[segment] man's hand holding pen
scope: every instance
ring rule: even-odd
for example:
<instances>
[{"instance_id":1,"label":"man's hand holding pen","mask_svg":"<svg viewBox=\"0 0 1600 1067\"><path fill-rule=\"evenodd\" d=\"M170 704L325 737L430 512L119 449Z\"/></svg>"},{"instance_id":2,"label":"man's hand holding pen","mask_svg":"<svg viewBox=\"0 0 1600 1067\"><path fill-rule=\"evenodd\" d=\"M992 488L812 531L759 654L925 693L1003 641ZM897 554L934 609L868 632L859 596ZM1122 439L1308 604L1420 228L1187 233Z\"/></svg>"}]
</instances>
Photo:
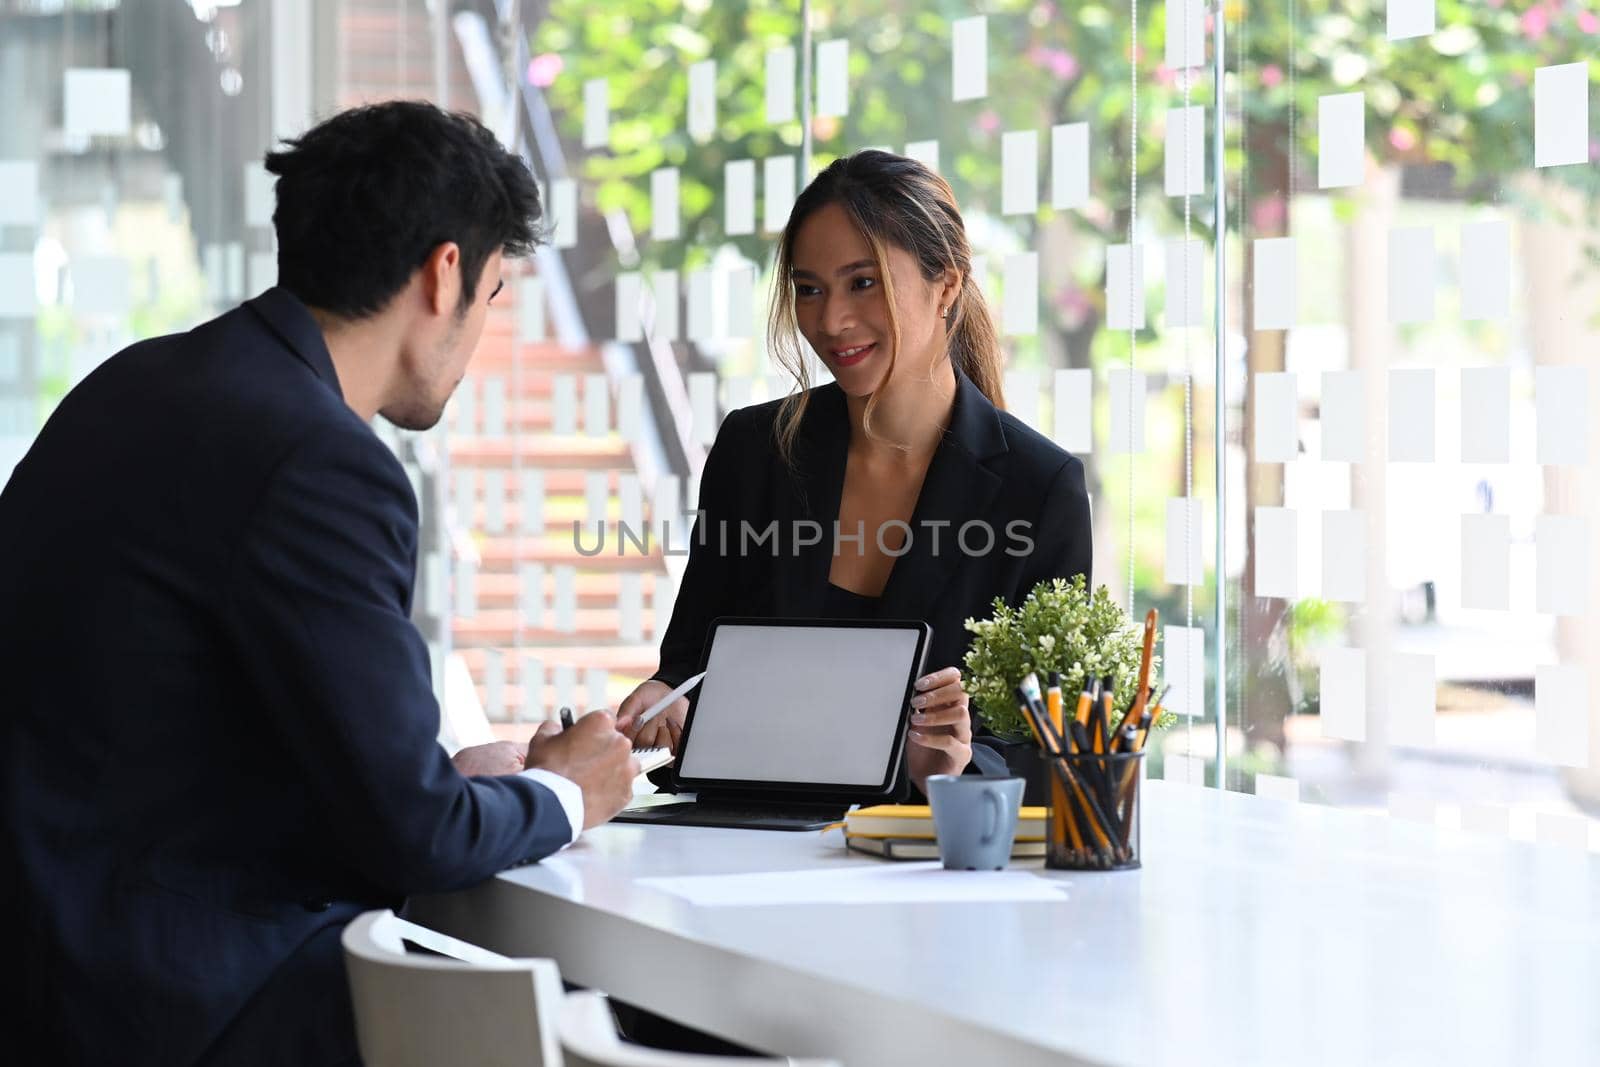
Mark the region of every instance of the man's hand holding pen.
<instances>
[{"instance_id":1,"label":"man's hand holding pen","mask_svg":"<svg viewBox=\"0 0 1600 1067\"><path fill-rule=\"evenodd\" d=\"M925 792L927 778L936 774L962 774L970 761L972 753L972 735L969 701L959 669L951 667L924 676L916 681L908 739L910 743L907 752L908 774L919 791Z\"/></svg>"}]
</instances>

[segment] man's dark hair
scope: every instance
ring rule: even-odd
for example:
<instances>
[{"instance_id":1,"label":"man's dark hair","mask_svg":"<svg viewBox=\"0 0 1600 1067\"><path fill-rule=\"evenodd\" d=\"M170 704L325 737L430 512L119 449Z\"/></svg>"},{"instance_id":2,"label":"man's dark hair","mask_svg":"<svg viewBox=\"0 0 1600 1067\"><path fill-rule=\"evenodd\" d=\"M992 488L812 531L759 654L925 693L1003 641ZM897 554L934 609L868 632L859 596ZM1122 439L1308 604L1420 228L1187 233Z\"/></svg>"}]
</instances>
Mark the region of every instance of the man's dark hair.
<instances>
[{"instance_id":1,"label":"man's dark hair","mask_svg":"<svg viewBox=\"0 0 1600 1067\"><path fill-rule=\"evenodd\" d=\"M542 239L538 187L522 159L504 149L489 130L469 115L446 112L424 101L396 101L344 110L265 156L266 170L277 176L274 221L278 242L279 283L307 305L352 319L377 313L399 292L437 246L450 241L460 246L463 277L462 310L473 300L481 270L496 248L513 257L529 254Z\"/></svg>"}]
</instances>

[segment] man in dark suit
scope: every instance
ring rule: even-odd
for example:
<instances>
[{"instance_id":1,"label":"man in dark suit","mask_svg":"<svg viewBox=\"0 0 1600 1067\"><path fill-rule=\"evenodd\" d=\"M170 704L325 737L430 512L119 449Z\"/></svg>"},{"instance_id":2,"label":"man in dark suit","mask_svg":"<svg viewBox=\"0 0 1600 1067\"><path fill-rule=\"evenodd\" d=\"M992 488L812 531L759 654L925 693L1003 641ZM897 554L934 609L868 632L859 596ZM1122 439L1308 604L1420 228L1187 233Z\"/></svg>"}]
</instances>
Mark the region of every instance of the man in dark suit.
<instances>
[{"instance_id":1,"label":"man in dark suit","mask_svg":"<svg viewBox=\"0 0 1600 1067\"><path fill-rule=\"evenodd\" d=\"M543 726L525 753L499 743L447 757L435 740L439 725L424 642L409 620L417 553L417 506L402 467L368 426L378 414L408 430L433 427L464 371L499 283L501 257L531 250L541 209L531 175L479 123L418 103L392 103L339 114L267 159L276 181L280 286L186 334L142 342L111 358L65 398L0 496L0 909L13 930L3 1003L22 1017L6 1041L56 1062L141 1064L354 1063L357 1058L338 935L362 909L399 905L408 894L459 888L555 851L626 804L637 763L608 713L593 713L565 733Z\"/></svg>"}]
</instances>

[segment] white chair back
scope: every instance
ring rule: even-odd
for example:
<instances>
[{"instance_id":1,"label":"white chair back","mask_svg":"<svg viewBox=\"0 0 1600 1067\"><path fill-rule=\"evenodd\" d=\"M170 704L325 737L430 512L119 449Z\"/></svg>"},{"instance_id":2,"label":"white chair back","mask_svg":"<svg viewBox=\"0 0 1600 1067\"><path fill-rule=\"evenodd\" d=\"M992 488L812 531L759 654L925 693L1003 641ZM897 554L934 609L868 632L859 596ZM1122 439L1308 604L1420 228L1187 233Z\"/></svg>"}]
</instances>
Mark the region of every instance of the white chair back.
<instances>
[{"instance_id":1,"label":"white chair back","mask_svg":"<svg viewBox=\"0 0 1600 1067\"><path fill-rule=\"evenodd\" d=\"M560 1039L566 1067L783 1067L839 1067L835 1060L751 1057L733 1057L670 1052L624 1043L619 1037L605 995L590 991L567 993L560 1023Z\"/></svg>"},{"instance_id":2,"label":"white chair back","mask_svg":"<svg viewBox=\"0 0 1600 1067\"><path fill-rule=\"evenodd\" d=\"M342 938L360 1051L366 1067L436 1067L444 1063L475 1067L562 1067L556 1021L562 1009L562 986L557 966L552 960L507 958L398 918L389 910L362 913L345 929ZM403 939L449 958L406 952Z\"/></svg>"}]
</instances>

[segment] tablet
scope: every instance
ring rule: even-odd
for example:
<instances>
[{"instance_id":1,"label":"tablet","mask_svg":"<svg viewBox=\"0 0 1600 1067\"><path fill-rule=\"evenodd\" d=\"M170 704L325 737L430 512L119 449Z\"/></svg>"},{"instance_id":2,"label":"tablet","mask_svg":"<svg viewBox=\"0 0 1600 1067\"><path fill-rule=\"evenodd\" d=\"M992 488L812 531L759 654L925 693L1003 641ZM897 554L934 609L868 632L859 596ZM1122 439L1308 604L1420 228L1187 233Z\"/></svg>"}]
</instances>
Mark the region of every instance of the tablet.
<instances>
[{"instance_id":1,"label":"tablet","mask_svg":"<svg viewBox=\"0 0 1600 1067\"><path fill-rule=\"evenodd\" d=\"M712 622L703 663L706 676L690 704L679 749L677 783L680 790L817 794L866 800L890 793L903 757L910 697L923 666L932 628L920 621L861 621L722 618Z\"/></svg>"}]
</instances>

